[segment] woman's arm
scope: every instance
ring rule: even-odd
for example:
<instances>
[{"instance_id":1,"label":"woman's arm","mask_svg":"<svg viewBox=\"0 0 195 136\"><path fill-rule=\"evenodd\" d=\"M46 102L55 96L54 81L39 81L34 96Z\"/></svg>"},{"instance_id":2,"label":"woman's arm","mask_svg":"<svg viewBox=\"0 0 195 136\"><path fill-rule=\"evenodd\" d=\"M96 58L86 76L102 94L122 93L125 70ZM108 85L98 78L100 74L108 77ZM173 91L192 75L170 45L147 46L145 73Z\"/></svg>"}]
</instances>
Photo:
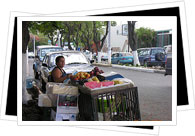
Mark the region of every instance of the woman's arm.
<instances>
[{"instance_id":1,"label":"woman's arm","mask_svg":"<svg viewBox=\"0 0 195 136\"><path fill-rule=\"evenodd\" d=\"M62 83L62 82L68 78L68 76L62 77L61 78L62 74L61 71L58 69L54 69L53 73L52 71L52 76L54 80L54 82Z\"/></svg>"}]
</instances>

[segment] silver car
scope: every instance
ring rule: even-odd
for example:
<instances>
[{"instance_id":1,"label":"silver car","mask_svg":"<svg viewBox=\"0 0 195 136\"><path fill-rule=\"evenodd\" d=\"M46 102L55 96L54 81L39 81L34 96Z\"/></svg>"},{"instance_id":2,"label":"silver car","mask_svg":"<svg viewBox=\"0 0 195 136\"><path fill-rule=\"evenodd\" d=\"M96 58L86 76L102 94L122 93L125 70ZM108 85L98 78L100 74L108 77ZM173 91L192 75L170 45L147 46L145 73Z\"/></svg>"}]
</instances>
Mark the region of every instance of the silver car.
<instances>
[{"instance_id":1,"label":"silver car","mask_svg":"<svg viewBox=\"0 0 195 136\"><path fill-rule=\"evenodd\" d=\"M44 57L46 53L57 51L61 51L63 50L62 48L58 46L46 45L39 45L41 46L37 46L35 52L35 57L33 65L33 67L35 79L39 79L41 68L42 62Z\"/></svg>"},{"instance_id":2,"label":"silver car","mask_svg":"<svg viewBox=\"0 0 195 136\"><path fill-rule=\"evenodd\" d=\"M52 69L53 70L56 66L55 61L57 56L64 56L65 60L65 65L63 69L68 74L73 73L75 71L90 72L95 67L90 64L93 63L93 60L91 61L88 60L84 54L79 51L59 51L57 52L51 52L45 55L45 57L44 57L41 69L41 75L42 89L44 92L47 81L48 83L49 81L49 76L51 76Z\"/></svg>"}]
</instances>

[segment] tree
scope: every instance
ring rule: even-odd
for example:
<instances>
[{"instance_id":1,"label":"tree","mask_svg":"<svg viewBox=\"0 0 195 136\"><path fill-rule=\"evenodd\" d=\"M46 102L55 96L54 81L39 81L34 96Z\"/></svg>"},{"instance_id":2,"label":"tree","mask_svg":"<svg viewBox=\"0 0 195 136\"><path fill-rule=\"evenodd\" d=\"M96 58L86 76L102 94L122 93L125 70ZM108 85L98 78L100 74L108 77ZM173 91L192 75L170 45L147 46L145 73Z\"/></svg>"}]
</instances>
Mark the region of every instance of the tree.
<instances>
[{"instance_id":1,"label":"tree","mask_svg":"<svg viewBox=\"0 0 195 136\"><path fill-rule=\"evenodd\" d=\"M138 57L137 48L137 39L135 31L135 25L136 21L128 21L128 44L129 46L132 50L133 55L134 59L134 65L140 65Z\"/></svg>"},{"instance_id":2,"label":"tree","mask_svg":"<svg viewBox=\"0 0 195 136\"><path fill-rule=\"evenodd\" d=\"M58 37L56 37L58 28L57 22L55 21L32 21L30 25L29 24L29 29L32 34L37 34L41 33L46 36L51 40L51 44L54 45L57 43L58 39Z\"/></svg>"},{"instance_id":3,"label":"tree","mask_svg":"<svg viewBox=\"0 0 195 136\"><path fill-rule=\"evenodd\" d=\"M84 44L85 48L86 50L86 48L90 51L92 51L92 47L93 35L93 23L90 21L84 21L82 25L81 34L82 32L81 37L81 42Z\"/></svg>"},{"instance_id":4,"label":"tree","mask_svg":"<svg viewBox=\"0 0 195 136\"><path fill-rule=\"evenodd\" d=\"M25 55L27 47L30 37L28 27L30 23L31 22L25 21L23 21L22 24L22 53L24 53Z\"/></svg>"},{"instance_id":5,"label":"tree","mask_svg":"<svg viewBox=\"0 0 195 136\"><path fill-rule=\"evenodd\" d=\"M98 52L101 51L101 50L104 45L106 38L108 34L108 21L93 21L93 40L95 44L98 51ZM111 21L111 26L115 26L117 25L116 21ZM101 39L100 36L100 35L103 35Z\"/></svg>"},{"instance_id":6,"label":"tree","mask_svg":"<svg viewBox=\"0 0 195 136\"><path fill-rule=\"evenodd\" d=\"M139 48L152 47L156 44L156 33L153 29L141 27L141 28L135 30L137 37L138 44Z\"/></svg>"},{"instance_id":7,"label":"tree","mask_svg":"<svg viewBox=\"0 0 195 136\"><path fill-rule=\"evenodd\" d=\"M49 38L46 36L45 36L41 33L40 33L36 35L35 35L31 33L30 34L30 39L28 43L28 50L29 52L34 51L34 35L35 37L35 46L42 45L47 45L48 43Z\"/></svg>"}]
</instances>

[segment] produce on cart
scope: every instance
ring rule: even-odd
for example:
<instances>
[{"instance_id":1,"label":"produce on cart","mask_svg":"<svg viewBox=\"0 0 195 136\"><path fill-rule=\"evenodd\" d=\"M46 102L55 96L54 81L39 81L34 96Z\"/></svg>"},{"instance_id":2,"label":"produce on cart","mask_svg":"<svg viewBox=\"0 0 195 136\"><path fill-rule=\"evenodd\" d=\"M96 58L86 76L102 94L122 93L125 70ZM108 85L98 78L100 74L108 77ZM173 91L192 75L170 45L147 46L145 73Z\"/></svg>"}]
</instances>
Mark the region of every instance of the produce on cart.
<instances>
[{"instance_id":1,"label":"produce on cart","mask_svg":"<svg viewBox=\"0 0 195 136\"><path fill-rule=\"evenodd\" d=\"M83 80L83 82L78 82L74 80L71 80L71 83L76 86L78 86L80 94L79 97L79 112L80 120L97 121L126 121L141 120L141 117L139 107L138 92L137 88L133 82L129 79L128 79L117 73L113 72L107 72L105 73L97 68L96 68L90 72L91 77L87 79Z\"/></svg>"},{"instance_id":2,"label":"produce on cart","mask_svg":"<svg viewBox=\"0 0 195 136\"><path fill-rule=\"evenodd\" d=\"M47 108L49 106L54 107L51 114L53 120L60 121L66 120L73 121L79 120L86 121L112 121L116 120L118 121L137 120L141 120L141 117L139 109L138 90L134 83L130 80L115 72L108 72L104 73L104 71L99 69L100 68L96 67L91 71L87 72L78 71L74 71L72 77L70 77L70 82L60 83L49 82L46 86L46 95L40 95L40 98L45 101L40 101L40 105L44 107L44 104Z\"/></svg>"}]
</instances>

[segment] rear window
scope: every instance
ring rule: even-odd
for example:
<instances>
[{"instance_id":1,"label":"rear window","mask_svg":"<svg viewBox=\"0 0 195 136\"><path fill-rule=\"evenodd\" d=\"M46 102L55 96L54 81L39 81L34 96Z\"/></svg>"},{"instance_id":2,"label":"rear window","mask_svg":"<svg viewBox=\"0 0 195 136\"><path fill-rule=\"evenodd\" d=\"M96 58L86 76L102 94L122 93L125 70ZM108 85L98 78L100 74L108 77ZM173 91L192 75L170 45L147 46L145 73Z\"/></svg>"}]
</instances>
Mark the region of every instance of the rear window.
<instances>
[{"instance_id":1,"label":"rear window","mask_svg":"<svg viewBox=\"0 0 195 136\"><path fill-rule=\"evenodd\" d=\"M163 53L164 55L165 51L162 49L152 49L152 53L150 54L154 55L158 53Z\"/></svg>"},{"instance_id":2,"label":"rear window","mask_svg":"<svg viewBox=\"0 0 195 136\"><path fill-rule=\"evenodd\" d=\"M46 56L44 55L50 52L61 51L62 51L62 48L45 48L41 49L41 57L42 57Z\"/></svg>"},{"instance_id":3,"label":"rear window","mask_svg":"<svg viewBox=\"0 0 195 136\"><path fill-rule=\"evenodd\" d=\"M149 55L150 54L150 50L148 49L144 50L141 50L139 53L139 55L145 56L143 55Z\"/></svg>"}]
</instances>

